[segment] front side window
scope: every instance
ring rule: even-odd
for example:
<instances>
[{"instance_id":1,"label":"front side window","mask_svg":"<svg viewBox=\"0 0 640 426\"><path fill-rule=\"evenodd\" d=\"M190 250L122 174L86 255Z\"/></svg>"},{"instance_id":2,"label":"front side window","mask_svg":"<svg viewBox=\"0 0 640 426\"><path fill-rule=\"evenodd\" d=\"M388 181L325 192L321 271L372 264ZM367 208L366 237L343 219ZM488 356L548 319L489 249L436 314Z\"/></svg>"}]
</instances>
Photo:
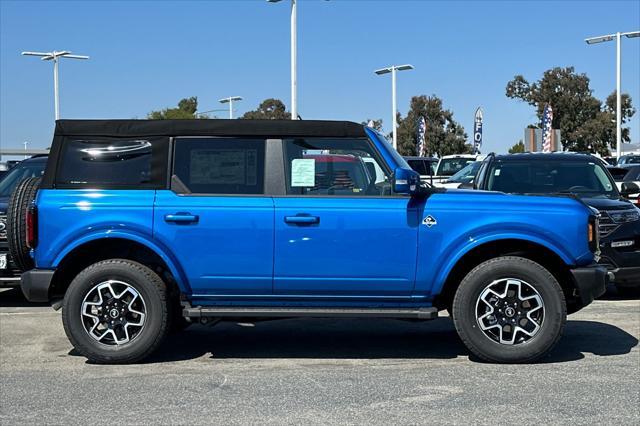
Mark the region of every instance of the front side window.
<instances>
[{"instance_id":1,"label":"front side window","mask_svg":"<svg viewBox=\"0 0 640 426\"><path fill-rule=\"evenodd\" d=\"M431 174L430 170L430 164L427 162L421 159L408 159L407 162L412 169L421 175L429 175Z\"/></svg>"},{"instance_id":2,"label":"front side window","mask_svg":"<svg viewBox=\"0 0 640 426\"><path fill-rule=\"evenodd\" d=\"M209 194L264 194L265 154L265 140L232 138L177 138L175 142L174 173L192 193Z\"/></svg>"},{"instance_id":3,"label":"front side window","mask_svg":"<svg viewBox=\"0 0 640 426\"><path fill-rule=\"evenodd\" d=\"M309 138L303 139L284 140L284 145L286 169L287 193L295 195L376 196L382 196L391 195L391 175L373 147L368 139L353 139L349 138L339 139Z\"/></svg>"},{"instance_id":4,"label":"front side window","mask_svg":"<svg viewBox=\"0 0 640 426\"><path fill-rule=\"evenodd\" d=\"M73 138L65 141L62 148L60 161L58 166L56 180L57 185L68 186L86 186L123 188L130 189L159 187L165 184L166 170L166 149L168 145L168 138L115 139L92 138Z\"/></svg>"}]
</instances>

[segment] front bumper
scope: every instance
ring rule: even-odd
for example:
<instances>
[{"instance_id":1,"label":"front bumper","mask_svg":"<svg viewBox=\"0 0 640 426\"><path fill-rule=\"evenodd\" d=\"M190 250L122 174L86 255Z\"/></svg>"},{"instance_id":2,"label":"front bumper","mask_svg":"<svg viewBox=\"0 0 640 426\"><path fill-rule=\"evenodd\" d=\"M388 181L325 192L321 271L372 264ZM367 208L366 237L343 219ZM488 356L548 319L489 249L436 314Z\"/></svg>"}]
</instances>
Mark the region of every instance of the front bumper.
<instances>
[{"instance_id":1,"label":"front bumper","mask_svg":"<svg viewBox=\"0 0 640 426\"><path fill-rule=\"evenodd\" d=\"M617 286L622 287L640 287L640 267L628 267L624 268L619 268L608 271L613 274L612 282Z\"/></svg>"},{"instance_id":2,"label":"front bumper","mask_svg":"<svg viewBox=\"0 0 640 426\"><path fill-rule=\"evenodd\" d=\"M33 302L49 302L49 291L51 283L55 270L37 269L33 269L25 272L21 275L20 285L23 293L28 301Z\"/></svg>"},{"instance_id":3,"label":"front bumper","mask_svg":"<svg viewBox=\"0 0 640 426\"><path fill-rule=\"evenodd\" d=\"M588 305L596 298L605 293L608 282L608 275L607 268L600 265L594 264L588 266L571 269L570 271L573 277L577 290L577 296L579 304L583 307Z\"/></svg>"}]
</instances>

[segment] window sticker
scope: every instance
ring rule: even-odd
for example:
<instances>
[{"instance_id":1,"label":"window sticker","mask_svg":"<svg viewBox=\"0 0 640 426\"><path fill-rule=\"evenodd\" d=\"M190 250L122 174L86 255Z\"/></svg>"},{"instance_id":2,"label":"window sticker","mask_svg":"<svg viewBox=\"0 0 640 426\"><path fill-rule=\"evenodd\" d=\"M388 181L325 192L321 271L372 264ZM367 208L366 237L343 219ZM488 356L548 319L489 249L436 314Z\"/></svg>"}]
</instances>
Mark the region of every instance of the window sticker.
<instances>
[{"instance_id":1,"label":"window sticker","mask_svg":"<svg viewBox=\"0 0 640 426\"><path fill-rule=\"evenodd\" d=\"M291 187L315 187L315 159L293 159L291 165Z\"/></svg>"},{"instance_id":2,"label":"window sticker","mask_svg":"<svg viewBox=\"0 0 640 426\"><path fill-rule=\"evenodd\" d=\"M191 154L190 182L193 184L208 184L214 182L217 184L245 184L245 178L247 174L245 164L245 151L241 150L221 149L193 149ZM256 175L255 170L249 174ZM255 168L255 161L252 166Z\"/></svg>"},{"instance_id":3,"label":"window sticker","mask_svg":"<svg viewBox=\"0 0 640 426\"><path fill-rule=\"evenodd\" d=\"M501 169L496 169L494 173L495 176L500 176L501 172Z\"/></svg>"}]
</instances>

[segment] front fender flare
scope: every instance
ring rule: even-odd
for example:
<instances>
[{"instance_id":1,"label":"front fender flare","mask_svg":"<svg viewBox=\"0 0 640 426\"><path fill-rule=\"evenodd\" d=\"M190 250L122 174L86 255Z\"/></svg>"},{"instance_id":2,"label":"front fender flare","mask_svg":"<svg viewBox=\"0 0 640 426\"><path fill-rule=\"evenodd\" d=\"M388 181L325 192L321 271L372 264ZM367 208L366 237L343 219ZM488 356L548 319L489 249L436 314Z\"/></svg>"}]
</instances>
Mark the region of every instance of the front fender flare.
<instances>
[{"instance_id":1,"label":"front fender flare","mask_svg":"<svg viewBox=\"0 0 640 426\"><path fill-rule=\"evenodd\" d=\"M504 240L519 240L524 242L533 243L542 246L558 255L563 262L568 265L572 265L574 262L571 256L567 251L557 244L532 233L520 232L506 232L502 233L494 233L481 235L477 237L469 238L461 243L456 245L454 249L448 252L454 253L445 260L441 265L436 275L431 293L439 295L449 275L461 259L472 250L489 243Z\"/></svg>"}]
</instances>

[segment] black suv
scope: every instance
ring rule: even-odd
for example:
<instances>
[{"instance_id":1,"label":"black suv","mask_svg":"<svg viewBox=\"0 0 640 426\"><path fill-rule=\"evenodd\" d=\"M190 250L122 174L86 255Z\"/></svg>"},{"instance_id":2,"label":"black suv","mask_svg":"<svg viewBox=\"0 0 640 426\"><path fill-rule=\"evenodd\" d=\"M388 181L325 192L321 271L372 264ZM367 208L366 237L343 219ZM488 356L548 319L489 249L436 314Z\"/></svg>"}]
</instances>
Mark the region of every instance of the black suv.
<instances>
[{"instance_id":1,"label":"black suv","mask_svg":"<svg viewBox=\"0 0 640 426\"><path fill-rule=\"evenodd\" d=\"M20 284L20 268L16 264L9 253L7 238L7 208L10 196L18 184L25 179L29 178L42 176L47 162L47 156L39 156L30 158L22 161L6 172L0 179L0 286L16 286Z\"/></svg>"},{"instance_id":2,"label":"black suv","mask_svg":"<svg viewBox=\"0 0 640 426\"><path fill-rule=\"evenodd\" d=\"M600 222L601 240L600 244L601 256L599 263L607 267L613 282L621 294L628 296L637 296L640 289L640 210L622 196L615 182L602 160L587 154L563 153L525 153L508 155L489 155L484 161L473 185L474 189L497 191L516 194L529 194L564 195L577 197L588 205L597 209L601 214ZM636 197L638 189L636 185L623 184L622 195Z\"/></svg>"}]
</instances>

